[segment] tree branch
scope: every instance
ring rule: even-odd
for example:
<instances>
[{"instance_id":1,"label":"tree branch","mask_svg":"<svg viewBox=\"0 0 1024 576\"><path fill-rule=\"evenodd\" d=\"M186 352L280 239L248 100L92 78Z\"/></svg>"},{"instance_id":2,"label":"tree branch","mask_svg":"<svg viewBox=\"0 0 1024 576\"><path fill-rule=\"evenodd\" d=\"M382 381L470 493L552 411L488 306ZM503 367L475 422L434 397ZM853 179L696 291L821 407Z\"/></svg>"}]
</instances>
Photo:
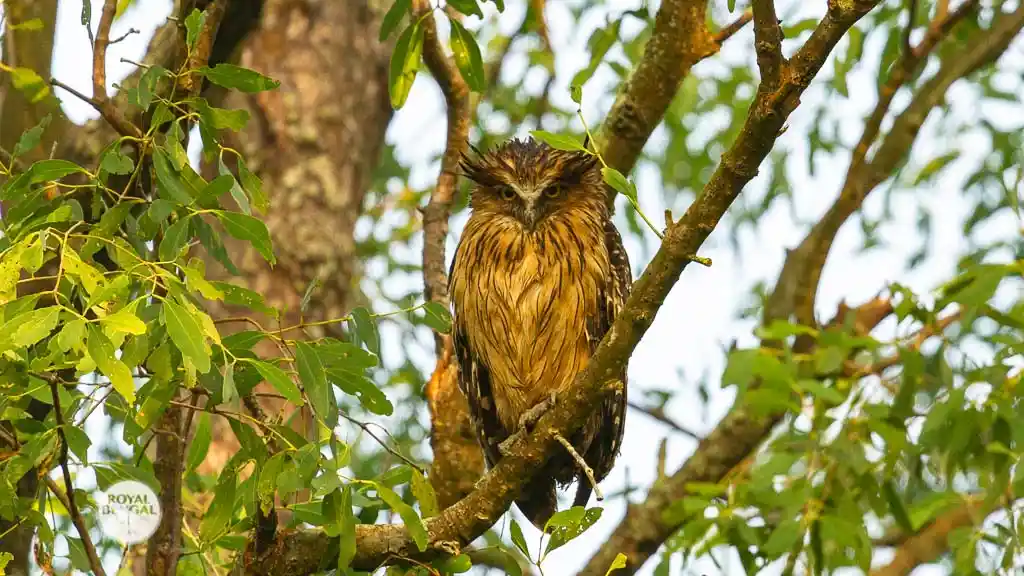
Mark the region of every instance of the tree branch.
<instances>
[{"instance_id":1,"label":"tree branch","mask_svg":"<svg viewBox=\"0 0 1024 576\"><path fill-rule=\"evenodd\" d=\"M761 79L760 87L765 90L772 91L778 86L781 68L785 61L782 51L783 34L775 8L773 0L753 0L752 9L754 22L755 48Z\"/></svg>"},{"instance_id":2,"label":"tree branch","mask_svg":"<svg viewBox=\"0 0 1024 576\"><path fill-rule=\"evenodd\" d=\"M951 532L962 527L978 525L986 513L983 498L968 498L965 503L939 516L917 533L906 539L897 549L895 558L887 565L871 571L871 576L904 576L910 573L919 565L937 560L948 550L948 539Z\"/></svg>"},{"instance_id":3,"label":"tree branch","mask_svg":"<svg viewBox=\"0 0 1024 576\"><path fill-rule=\"evenodd\" d=\"M654 319L658 309L688 263L767 155L787 117L797 105L802 92L824 62L830 50L850 26L873 6L875 2L859 2L848 8L834 7L786 70L779 90L772 94L759 93L737 142L730 148L703 191L679 221L667 229L664 241L643 275L635 282L629 299L583 371L538 422L530 435L512 444L509 452L477 484L473 492L435 517L425 520L429 541L427 552L419 552L403 525L358 525L356 530L357 550L353 568L367 570L400 557L418 558L456 550L484 532L505 512L522 486L557 447L556 435L564 436L579 428L604 395L613 392L621 367ZM325 549L328 537L317 531L299 531L280 535L273 550L292 550L291 545L298 545L302 555L255 554L250 544L246 552L246 568L249 574L307 574L316 569L317 551ZM627 572L634 572L644 558L631 554ZM592 563L603 575L609 564L597 556ZM611 547L629 553L635 548Z\"/></svg>"},{"instance_id":4,"label":"tree branch","mask_svg":"<svg viewBox=\"0 0 1024 576\"><path fill-rule=\"evenodd\" d=\"M682 426L666 415L663 407L646 407L631 401L629 401L628 406L667 426L675 431L683 434L693 439L700 441L701 436Z\"/></svg>"},{"instance_id":5,"label":"tree branch","mask_svg":"<svg viewBox=\"0 0 1024 576\"><path fill-rule=\"evenodd\" d=\"M106 576L95 547L83 517L75 499L73 482L71 476L68 461L68 443L64 428L65 424L59 396L59 382L55 376L48 379L53 402L53 407L59 440L61 444L60 451L60 462L67 498L61 502L65 505L78 533L91 568L97 576Z\"/></svg>"},{"instance_id":6,"label":"tree branch","mask_svg":"<svg viewBox=\"0 0 1024 576\"><path fill-rule=\"evenodd\" d=\"M870 118L856 150L839 197L796 249L789 253L780 276L795 280L786 293L773 294L772 306L785 305L778 300L793 298L793 310L800 323L811 324L818 286L825 261L839 229L862 204L867 197L906 157L927 117L933 109L943 102L948 88L955 82L998 58L1024 26L1024 7L1020 6L1012 13L999 15L990 29L976 33L960 50L943 61L935 75L922 84L905 110L896 117L890 130L884 137L870 160L866 159L868 150L896 90L906 82L923 62L924 58L961 18L973 9L974 1L969 0L943 20L933 25L926 36L913 52L915 60L898 67L881 91L878 105Z\"/></svg>"},{"instance_id":7,"label":"tree branch","mask_svg":"<svg viewBox=\"0 0 1024 576\"><path fill-rule=\"evenodd\" d=\"M437 183L423 212L424 245L423 250L423 274L426 299L448 306L445 255L450 210L460 172L459 163L467 149L471 113L470 90L453 61L446 55L439 39L430 3L425 0L416 0L413 5L413 18L419 18L426 14L424 36L424 60L444 95L447 112L447 140ZM434 454L430 476L441 507L451 505L463 497L484 469L483 457L471 428L467 402L457 387L457 369L451 361L451 337L436 333L435 340L439 361L426 389L426 395L433 425L431 429L431 444Z\"/></svg>"},{"instance_id":8,"label":"tree branch","mask_svg":"<svg viewBox=\"0 0 1024 576\"><path fill-rule=\"evenodd\" d=\"M656 15L651 38L645 47L643 56L635 70L624 84L597 135L595 143L608 164L626 174L631 170L648 138L660 122L676 94L682 81L696 63L716 53L719 48L706 26L707 1L664 0Z\"/></svg>"},{"instance_id":9,"label":"tree branch","mask_svg":"<svg viewBox=\"0 0 1024 576\"><path fill-rule=\"evenodd\" d=\"M644 503L629 508L624 519L580 574L603 575L618 553L626 554L627 562L623 574L634 573L678 526L662 519L661 510L686 493L686 486L692 482L717 482L757 447L782 416L756 418L741 406L733 410L700 445L684 466L669 478L653 487ZM756 172L757 167L769 151L790 112L797 106L801 94L819 70L831 51L850 27L877 4L879 0L869 0L847 4L831 3L828 11L806 42L789 61L783 63L778 88L770 92L760 88L738 140L723 157L721 164L695 204L688 210L682 221L687 222L691 212L711 194L717 196L719 190L740 189ZM705 212L704 222L713 223L703 233L709 233L718 220ZM751 165L754 172L746 171ZM635 293L641 282L634 286Z\"/></svg>"}]
</instances>

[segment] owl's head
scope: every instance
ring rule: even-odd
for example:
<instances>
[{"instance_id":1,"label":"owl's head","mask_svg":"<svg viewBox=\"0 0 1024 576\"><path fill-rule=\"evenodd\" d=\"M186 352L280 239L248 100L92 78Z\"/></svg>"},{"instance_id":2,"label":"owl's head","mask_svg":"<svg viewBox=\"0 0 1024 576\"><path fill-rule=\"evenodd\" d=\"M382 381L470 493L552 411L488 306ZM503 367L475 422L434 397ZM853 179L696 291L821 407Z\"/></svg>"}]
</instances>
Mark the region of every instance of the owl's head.
<instances>
[{"instance_id":1,"label":"owl's head","mask_svg":"<svg viewBox=\"0 0 1024 576\"><path fill-rule=\"evenodd\" d=\"M597 157L588 153L558 150L532 139L512 139L484 153L477 151L474 157L464 156L462 167L467 178L476 184L471 195L471 206L474 213L511 217L530 232L558 215L566 215L582 209L597 216L605 215L607 194Z\"/></svg>"}]
</instances>

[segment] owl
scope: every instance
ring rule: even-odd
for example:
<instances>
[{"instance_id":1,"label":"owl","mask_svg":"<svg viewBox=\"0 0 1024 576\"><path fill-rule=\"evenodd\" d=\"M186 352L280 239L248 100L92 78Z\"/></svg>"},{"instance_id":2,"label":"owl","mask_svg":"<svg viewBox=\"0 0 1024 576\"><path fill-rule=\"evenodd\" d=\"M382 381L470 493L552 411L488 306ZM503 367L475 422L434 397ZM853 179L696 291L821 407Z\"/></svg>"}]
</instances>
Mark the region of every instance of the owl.
<instances>
[{"instance_id":1,"label":"owl","mask_svg":"<svg viewBox=\"0 0 1024 576\"><path fill-rule=\"evenodd\" d=\"M471 214L460 239L449 274L449 288L453 317L453 345L459 369L459 386L467 398L474 426L489 467L501 458L500 444L519 429L525 413L573 384L625 302L631 285L630 265L619 234L611 220L608 191L596 156L581 152L562 151L529 139L511 140L484 154L464 158L461 168L474 185L470 200ZM623 365L618 391L608 397L570 441L600 481L611 471L622 440L626 405L626 369ZM517 508L540 530L556 509L556 486L578 481L574 506L586 506L593 488L570 453L557 451L516 499Z\"/></svg>"}]
</instances>

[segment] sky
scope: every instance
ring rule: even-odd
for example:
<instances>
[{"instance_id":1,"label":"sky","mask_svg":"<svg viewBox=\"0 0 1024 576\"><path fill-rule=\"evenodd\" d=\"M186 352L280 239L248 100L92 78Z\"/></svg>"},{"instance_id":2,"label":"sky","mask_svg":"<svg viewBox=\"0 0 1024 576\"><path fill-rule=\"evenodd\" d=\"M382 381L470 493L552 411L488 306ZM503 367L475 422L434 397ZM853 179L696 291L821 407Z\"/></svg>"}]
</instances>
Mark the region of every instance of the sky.
<instances>
[{"instance_id":1,"label":"sky","mask_svg":"<svg viewBox=\"0 0 1024 576\"><path fill-rule=\"evenodd\" d=\"M746 227L740 234L738 257L727 240L728 217L699 252L714 261L713 267L689 266L635 351L629 365L629 395L641 400L645 389L676 389L682 391L666 409L671 417L701 435L710 431L731 405L735 394L716 385L724 365L724 351L734 339L740 347L754 345L753 322L736 320L736 311L748 302L750 287L758 280L773 284L787 249L795 247L808 227L834 200L849 158L845 153L819 159L815 176L807 174L805 137L812 118L804 112L823 95L820 84L811 86L778 144L792 151L789 169L796 207L777 202L753 229ZM824 272L817 302L818 319L830 320L840 300L855 305L870 299L895 280L925 294L952 276L957 257L968 245L960 230L967 208L960 196L960 184L987 144L969 133L956 143L935 141L927 137L935 119L928 121L911 158L923 162L953 146L961 156L926 193L934 227L930 256L916 270L906 270L906 258L918 249L920 238L915 228L917 199L908 193L895 197L895 218L882 227L883 247L860 253L861 237L855 216L841 231ZM427 74L420 74L405 107L397 113L387 132L387 141L397 146L398 159L412 167L411 187L419 189L433 185L439 166L432 158L444 148L445 120L441 94ZM694 451L696 441L670 431L641 413L630 411L622 452L615 469L601 486L606 493L617 493L628 477L633 485L648 486L656 473L656 443L668 434L667 471L675 470ZM640 6L640 1L611 0L572 29L568 3L548 2L547 17L556 58L557 78L551 96L568 107L568 80L589 61L585 44L591 30L603 23L604 14L616 15ZM81 5L77 0L63 0L59 12L53 76L84 93L91 94L91 54L86 33L79 21ZM114 38L132 27L141 31L109 49L107 77L117 81L133 69L119 58L140 59L152 34L170 11L167 0L140 0L114 26ZM544 564L546 575L570 574L582 565L616 525L625 510L621 498L606 503L603 518L582 537L551 555ZM874 104L874 70L861 67L850 76L851 97L834 105L844 142L855 143L864 117ZM712 73L721 62L747 62L757 74L751 51L752 31L750 25L727 42L721 54L697 66L695 73ZM660 226L664 204L659 175L648 165L634 172L644 211ZM583 114L595 124L607 111L613 76L605 65L587 87ZM823 14L826 2L776 1L784 22ZM971 115L978 101L972 89L956 84L947 96L954 114ZM485 6L486 18L497 18L502 30L512 32L522 19L522 3L509 2L505 13L497 15L492 3ZM97 116L87 105L58 89L68 117L79 123ZM1009 217L994 219L986 233L1007 237L1019 229L1020 223ZM1021 109L986 110L995 121L1020 125L1024 120ZM632 237L625 239L637 276L646 262L639 243ZM682 573L677 559L672 573L720 574L712 562L699 562ZM1002 60L1019 68L1024 59L1024 45L1019 38ZM704 377L711 383L712 396L706 411L697 397L697 384ZM906 333L909 328L886 322L875 334L882 339ZM447 253L450 259L465 217L453 218ZM509 62L504 73L516 78L526 64L520 53ZM747 194L762 194L767 181L763 173L746 187ZM743 574L737 560L719 555L727 574ZM870 197L863 210L872 215L881 213L881 195ZM659 128L648 143L648 150L665 144L665 133ZM539 533L518 515L529 542L536 543ZM946 574L944 568L917 569L915 576ZM433 367L433 359L423 354L416 361L427 372ZM877 59L878 42L866 48L865 61ZM417 259L422 245L415 245L402 258ZM544 78L528 77L524 85L535 88ZM361 222L357 233L367 234L373 223ZM93 2L94 26L103 2ZM652 561L639 573L651 574L656 564ZM100 433L101 425L90 422L90 433ZM471 18L466 26L476 29L479 23ZM781 570L768 568L762 574L777 574ZM885 563L885 555L876 555L876 562ZM678 215L686 201L673 208ZM897 98L896 109L907 102Z\"/></svg>"}]
</instances>

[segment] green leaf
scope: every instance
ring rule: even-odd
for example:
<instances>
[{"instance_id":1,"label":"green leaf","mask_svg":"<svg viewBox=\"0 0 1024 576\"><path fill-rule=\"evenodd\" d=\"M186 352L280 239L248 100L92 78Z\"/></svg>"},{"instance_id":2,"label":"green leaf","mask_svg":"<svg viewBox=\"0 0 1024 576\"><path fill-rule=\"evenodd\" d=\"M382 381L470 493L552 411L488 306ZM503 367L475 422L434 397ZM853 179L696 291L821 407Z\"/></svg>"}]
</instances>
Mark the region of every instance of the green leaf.
<instances>
[{"instance_id":1,"label":"green leaf","mask_svg":"<svg viewBox=\"0 0 1024 576\"><path fill-rule=\"evenodd\" d=\"M438 515L439 511L436 495L432 486L420 472L419 470L413 469L410 484L411 491L415 499L419 502L423 519Z\"/></svg>"},{"instance_id":2,"label":"green leaf","mask_svg":"<svg viewBox=\"0 0 1024 576\"><path fill-rule=\"evenodd\" d=\"M350 486L346 485L341 490L341 497L337 507L340 511L340 521L339 530L340 534L338 564L339 569L349 567L356 554L356 528L357 520L353 512L351 492Z\"/></svg>"},{"instance_id":3,"label":"green leaf","mask_svg":"<svg viewBox=\"0 0 1024 576\"><path fill-rule=\"evenodd\" d=\"M211 206L216 206L219 199L223 194L228 193L235 184L234 176L227 174L222 174L210 181L200 192L197 200L201 205L208 204Z\"/></svg>"},{"instance_id":4,"label":"green leaf","mask_svg":"<svg viewBox=\"0 0 1024 576\"><path fill-rule=\"evenodd\" d=\"M633 202L637 202L637 192L635 186L619 171L609 166L602 167L602 175L606 183L614 189L628 198Z\"/></svg>"},{"instance_id":5,"label":"green leaf","mask_svg":"<svg viewBox=\"0 0 1024 576\"><path fill-rule=\"evenodd\" d=\"M247 241L272 265L276 262L269 233L265 224L258 218L235 212L215 211L216 215L230 235L241 240Z\"/></svg>"},{"instance_id":6,"label":"green leaf","mask_svg":"<svg viewBox=\"0 0 1024 576\"><path fill-rule=\"evenodd\" d=\"M607 576L617 569L621 569L627 567L627 559L626 555L620 552L616 556L612 563L606 572L605 576Z\"/></svg>"},{"instance_id":7,"label":"green leaf","mask_svg":"<svg viewBox=\"0 0 1024 576\"><path fill-rule=\"evenodd\" d=\"M88 435L84 430L73 425L65 425L62 429L67 440L68 446L72 453L84 464L88 465L88 449L92 443Z\"/></svg>"},{"instance_id":8,"label":"green leaf","mask_svg":"<svg viewBox=\"0 0 1024 576\"><path fill-rule=\"evenodd\" d=\"M65 534L64 537L68 546L69 552L69 558L73 567L77 570L88 573L92 573L91 564L81 539L72 537Z\"/></svg>"},{"instance_id":9,"label":"green leaf","mask_svg":"<svg viewBox=\"0 0 1024 576\"><path fill-rule=\"evenodd\" d=\"M159 191L168 199L182 205L189 205L192 200L192 195L185 184L175 170L170 158L162 148L157 147L153 151L152 156L153 166L159 185Z\"/></svg>"},{"instance_id":10,"label":"green leaf","mask_svg":"<svg viewBox=\"0 0 1024 576\"><path fill-rule=\"evenodd\" d=\"M567 151L578 151L590 153L583 145L572 136L556 134L540 130L535 130L530 133L534 138L543 142L552 148Z\"/></svg>"},{"instance_id":11,"label":"green leaf","mask_svg":"<svg viewBox=\"0 0 1024 576\"><path fill-rule=\"evenodd\" d=\"M450 41L455 62L470 89L475 92L484 92L486 81L481 53L475 39L469 31L465 29L457 19L450 19L451 29ZM477 2L469 0L475 8Z\"/></svg>"},{"instance_id":12,"label":"green leaf","mask_svg":"<svg viewBox=\"0 0 1024 576\"><path fill-rule=\"evenodd\" d=\"M0 326L0 347L6 338L14 348L22 348L31 346L48 336L56 326L59 320L60 306L51 306L30 311L16 316Z\"/></svg>"},{"instance_id":13,"label":"green leaf","mask_svg":"<svg viewBox=\"0 0 1024 576\"><path fill-rule=\"evenodd\" d=\"M212 438L212 427L209 413L204 411L200 411L197 416L197 420L195 432L192 440L189 445L186 467L186 473L196 470L201 463L205 460Z\"/></svg>"},{"instance_id":14,"label":"green leaf","mask_svg":"<svg viewBox=\"0 0 1024 576\"><path fill-rule=\"evenodd\" d=\"M250 195L253 206L260 212L265 212L269 206L269 202L268 198L262 189L262 181L248 169L242 158L238 156L237 165L238 175L242 186Z\"/></svg>"},{"instance_id":15,"label":"green leaf","mask_svg":"<svg viewBox=\"0 0 1024 576\"><path fill-rule=\"evenodd\" d=\"M914 526L904 502L901 498L894 482L892 479L886 479L882 484L883 494L889 506L889 509L897 523L906 533L911 534L915 532Z\"/></svg>"},{"instance_id":16,"label":"green leaf","mask_svg":"<svg viewBox=\"0 0 1024 576\"><path fill-rule=\"evenodd\" d=\"M331 417L336 411L333 390L327 381L325 371L320 358L313 347L302 341L296 341L296 362L299 375L311 404L316 414L332 427L337 422L332 422L336 417Z\"/></svg>"},{"instance_id":17,"label":"green leaf","mask_svg":"<svg viewBox=\"0 0 1024 576\"><path fill-rule=\"evenodd\" d=\"M224 365L223 371L222 390L221 401L228 404L239 397L237 388L234 379L234 368L232 363L228 363Z\"/></svg>"},{"instance_id":18,"label":"green leaf","mask_svg":"<svg viewBox=\"0 0 1024 576\"><path fill-rule=\"evenodd\" d=\"M93 463L92 467L96 474L96 481L99 489L105 491L113 484L125 480L133 480L138 481L160 492L160 483L152 472L133 465L116 462Z\"/></svg>"},{"instance_id":19,"label":"green leaf","mask_svg":"<svg viewBox=\"0 0 1024 576\"><path fill-rule=\"evenodd\" d=\"M519 550L525 556L529 559L530 555L526 541L521 528L515 519L511 519L511 538L513 543Z\"/></svg>"},{"instance_id":20,"label":"green leaf","mask_svg":"<svg viewBox=\"0 0 1024 576\"><path fill-rule=\"evenodd\" d=\"M379 357L380 351L380 341L376 323L374 322L370 313L366 308L360 307L353 310L351 315L357 337L366 347L370 351Z\"/></svg>"},{"instance_id":21,"label":"green leaf","mask_svg":"<svg viewBox=\"0 0 1024 576\"><path fill-rule=\"evenodd\" d=\"M249 112L243 109L224 109L211 106L204 98L196 98L189 101L193 107L199 114L202 121L208 128L216 130L229 129L237 132L243 129L249 121Z\"/></svg>"},{"instance_id":22,"label":"green leaf","mask_svg":"<svg viewBox=\"0 0 1024 576\"><path fill-rule=\"evenodd\" d=\"M102 318L99 322L104 326L122 332L135 335L145 334L147 330L146 324L134 314L135 305L131 305L123 308L114 313Z\"/></svg>"},{"instance_id":23,"label":"green leaf","mask_svg":"<svg viewBox=\"0 0 1024 576\"><path fill-rule=\"evenodd\" d=\"M111 174L130 174L134 169L135 165L132 159L122 153L119 140L105 152L100 161L100 168L105 171Z\"/></svg>"},{"instance_id":24,"label":"green leaf","mask_svg":"<svg viewBox=\"0 0 1024 576\"><path fill-rule=\"evenodd\" d=\"M829 405L834 406L842 403L845 399L843 395L834 388L827 387L818 380L808 379L804 379L796 382L796 387L802 391L810 394Z\"/></svg>"},{"instance_id":25,"label":"green leaf","mask_svg":"<svg viewBox=\"0 0 1024 576\"><path fill-rule=\"evenodd\" d=\"M58 180L63 177L75 173L86 173L85 170L72 162L60 159L48 159L38 161L29 168L30 179L30 183L38 183Z\"/></svg>"},{"instance_id":26,"label":"green leaf","mask_svg":"<svg viewBox=\"0 0 1024 576\"><path fill-rule=\"evenodd\" d=\"M397 27L404 15L408 13L411 5L411 0L396 0L386 14L382 22L379 37L379 42L384 42Z\"/></svg>"},{"instance_id":27,"label":"green leaf","mask_svg":"<svg viewBox=\"0 0 1024 576\"><path fill-rule=\"evenodd\" d=\"M236 490L236 471L232 469L223 471L214 492L214 497L202 518L200 522L199 531L201 537L204 542L212 542L222 534L233 516Z\"/></svg>"},{"instance_id":28,"label":"green leaf","mask_svg":"<svg viewBox=\"0 0 1024 576\"><path fill-rule=\"evenodd\" d=\"M164 321L172 341L182 354L190 359L200 373L208 373L211 367L209 350L207 350L201 327L200 321L184 307L170 300L165 300L163 305Z\"/></svg>"},{"instance_id":29,"label":"green leaf","mask_svg":"<svg viewBox=\"0 0 1024 576\"><path fill-rule=\"evenodd\" d=\"M771 558L775 558L789 551L797 541L803 535L804 531L800 521L793 519L786 519L779 524L771 534L763 547L763 552Z\"/></svg>"},{"instance_id":30,"label":"green leaf","mask_svg":"<svg viewBox=\"0 0 1024 576\"><path fill-rule=\"evenodd\" d=\"M389 488L379 483L374 483L374 487L379 498L385 502L389 508L396 512L401 518L419 551L425 551L428 543L428 535L420 517L411 506L402 501L400 497Z\"/></svg>"},{"instance_id":31,"label":"green leaf","mask_svg":"<svg viewBox=\"0 0 1024 576\"><path fill-rule=\"evenodd\" d=\"M394 109L400 109L407 99L418 72L423 44L423 27L420 19L406 27L397 40L391 57L389 69L389 90L391 102Z\"/></svg>"},{"instance_id":32,"label":"green leaf","mask_svg":"<svg viewBox=\"0 0 1024 576\"><path fill-rule=\"evenodd\" d=\"M196 73L204 76L216 85L249 93L276 89L281 83L252 70L231 64L221 63L212 68L204 67L197 69Z\"/></svg>"},{"instance_id":33,"label":"green leaf","mask_svg":"<svg viewBox=\"0 0 1024 576\"><path fill-rule=\"evenodd\" d=\"M89 355L99 369L111 382L115 390L126 400L129 405L133 405L135 401L135 385L130 369L123 362L116 358L114 345L95 324L88 324L88 339L87 346Z\"/></svg>"},{"instance_id":34,"label":"green leaf","mask_svg":"<svg viewBox=\"0 0 1024 576\"><path fill-rule=\"evenodd\" d=\"M158 79L169 75L169 71L158 65L153 65L146 70L140 78L137 87L133 90L129 89L129 100L144 110L148 110L153 99L153 96L156 91ZM151 127L156 128L164 122L160 119L161 112L167 112L166 107L158 107L152 118Z\"/></svg>"},{"instance_id":35,"label":"green leaf","mask_svg":"<svg viewBox=\"0 0 1024 576\"><path fill-rule=\"evenodd\" d=\"M46 114L37 125L27 130L21 135L12 152L13 156L17 157L35 148L39 143L43 134L53 118L51 114Z\"/></svg>"},{"instance_id":36,"label":"green leaf","mask_svg":"<svg viewBox=\"0 0 1024 576\"><path fill-rule=\"evenodd\" d=\"M287 457L287 452L278 452L267 460L266 464L259 470L259 477L257 485L257 496L264 511L264 513L268 513L270 507L273 503L277 485L277 480L286 463Z\"/></svg>"},{"instance_id":37,"label":"green leaf","mask_svg":"<svg viewBox=\"0 0 1024 576\"><path fill-rule=\"evenodd\" d=\"M206 14L198 9L194 9L185 19L186 37L187 46L191 49L195 47L205 22Z\"/></svg>"},{"instance_id":38,"label":"green leaf","mask_svg":"<svg viewBox=\"0 0 1024 576\"><path fill-rule=\"evenodd\" d=\"M449 310L444 306L437 302L427 302L424 307L424 322L433 329L442 334L446 334L451 330L452 320Z\"/></svg>"},{"instance_id":39,"label":"green leaf","mask_svg":"<svg viewBox=\"0 0 1024 576\"><path fill-rule=\"evenodd\" d=\"M449 0L445 3L459 12L468 16L477 16L481 18L484 16L483 13L476 0ZM456 19L450 19L450 22L455 23Z\"/></svg>"},{"instance_id":40,"label":"green leaf","mask_svg":"<svg viewBox=\"0 0 1024 576\"><path fill-rule=\"evenodd\" d=\"M291 378L281 368L269 363L255 360L245 359L245 361L253 365L264 379L269 383L289 402L300 407L305 404L299 389Z\"/></svg>"},{"instance_id":41,"label":"green leaf","mask_svg":"<svg viewBox=\"0 0 1024 576\"><path fill-rule=\"evenodd\" d=\"M581 505L555 513L545 525L545 531L551 535L545 550L545 555L569 542L579 536L600 519L604 509L596 508L585 509Z\"/></svg>"},{"instance_id":42,"label":"green leaf","mask_svg":"<svg viewBox=\"0 0 1024 576\"><path fill-rule=\"evenodd\" d=\"M216 281L209 283L216 289L223 293L223 298L226 304L239 306L243 306L257 312L273 317L277 317L279 311L265 304L263 296L259 293L244 287L226 282Z\"/></svg>"}]
</instances>

